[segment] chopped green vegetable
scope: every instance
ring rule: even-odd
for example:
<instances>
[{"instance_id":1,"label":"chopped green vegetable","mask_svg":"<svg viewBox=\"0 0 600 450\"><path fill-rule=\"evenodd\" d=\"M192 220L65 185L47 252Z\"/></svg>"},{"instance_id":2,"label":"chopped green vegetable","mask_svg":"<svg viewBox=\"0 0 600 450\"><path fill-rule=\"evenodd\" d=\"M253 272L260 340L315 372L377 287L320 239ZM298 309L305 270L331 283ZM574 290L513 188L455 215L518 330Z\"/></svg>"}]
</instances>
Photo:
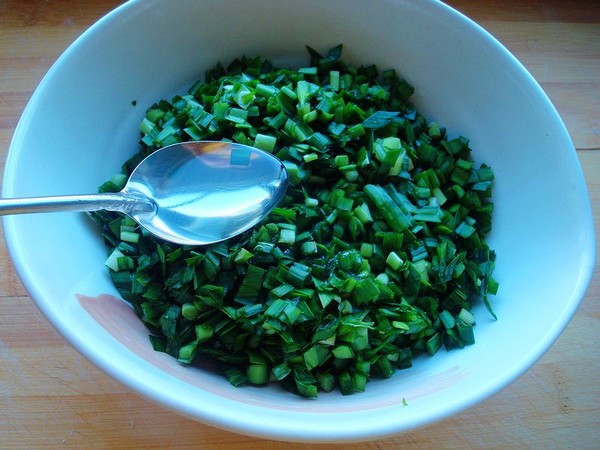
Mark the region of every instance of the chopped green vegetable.
<instances>
[{"instance_id":1,"label":"chopped green vegetable","mask_svg":"<svg viewBox=\"0 0 600 450\"><path fill-rule=\"evenodd\" d=\"M102 191L118 191L139 160L169 143L190 140L229 140L252 145L279 156L288 170L290 185L285 199L263 222L235 239L205 247L176 246L153 237L130 219L107 211L93 213L109 248L106 263L116 287L148 327L155 350L167 352L186 364L209 359L215 362L233 385L276 383L306 398L336 389L345 395L364 391L369 379L391 377L396 370L410 367L417 354L434 354L441 348L463 347L474 343L472 304L480 297L493 315L488 297L496 293L499 285L492 277L495 255L484 240L491 227L493 171L487 166L475 167L467 138L450 138L437 122L429 122L407 101L414 90L391 69L379 75L376 66L351 67L341 60L341 45L322 55L309 47L310 63L300 70L278 69L262 58L241 57L226 67L219 64L191 87L187 94L160 101L148 109L141 122L141 151L123 164L123 171L102 185Z\"/></svg>"}]
</instances>

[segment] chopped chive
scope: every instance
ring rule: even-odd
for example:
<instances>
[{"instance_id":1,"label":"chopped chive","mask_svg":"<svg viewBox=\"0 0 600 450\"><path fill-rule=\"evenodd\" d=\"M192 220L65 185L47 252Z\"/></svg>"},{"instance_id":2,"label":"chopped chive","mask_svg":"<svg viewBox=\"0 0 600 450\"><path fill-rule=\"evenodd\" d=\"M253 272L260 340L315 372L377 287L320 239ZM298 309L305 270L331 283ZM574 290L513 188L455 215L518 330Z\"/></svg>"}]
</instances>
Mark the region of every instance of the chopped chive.
<instances>
[{"instance_id":1,"label":"chopped chive","mask_svg":"<svg viewBox=\"0 0 600 450\"><path fill-rule=\"evenodd\" d=\"M247 376L247 380L250 384L259 385L266 384L268 381L269 370L267 365L263 363L256 363L248 365L246 376Z\"/></svg>"},{"instance_id":2,"label":"chopped chive","mask_svg":"<svg viewBox=\"0 0 600 450\"><path fill-rule=\"evenodd\" d=\"M387 259L386 257L386 262L393 270L398 271L404 262L397 253L393 251L389 253Z\"/></svg>"},{"instance_id":3,"label":"chopped chive","mask_svg":"<svg viewBox=\"0 0 600 450\"><path fill-rule=\"evenodd\" d=\"M264 150L269 152L273 152L276 144L276 137L268 135L258 133L255 138L254 145L256 148Z\"/></svg>"},{"instance_id":4,"label":"chopped chive","mask_svg":"<svg viewBox=\"0 0 600 450\"><path fill-rule=\"evenodd\" d=\"M412 220L404 214L400 208L392 200L382 187L370 184L365 186L365 194L371 199L390 228L396 231L403 231L407 228L412 225Z\"/></svg>"},{"instance_id":5,"label":"chopped chive","mask_svg":"<svg viewBox=\"0 0 600 450\"><path fill-rule=\"evenodd\" d=\"M421 115L409 101L414 89L390 69L380 73L375 65L351 66L341 60L341 45L323 54L308 48L310 60L303 69L279 69L263 58L242 56L226 66L218 64L184 94L153 104L140 119L140 152L124 162L121 171L99 186L101 192L118 192L141 159L162 146L188 140L223 140L251 145L278 156L288 172L289 184L285 197L260 224L230 240L203 247L173 245L154 237L128 217L108 211L91 212L109 249L105 263L112 282L150 330L152 347L190 365L199 359L219 368L232 385L276 383L308 399L335 389L347 396L365 390L371 377L391 377L396 370L411 368L413 355L472 345L475 341L472 301L480 297L494 319L490 298L500 287L493 277L495 254L484 241L492 226L494 174L490 166L474 164L468 138L449 138L449 131Z\"/></svg>"}]
</instances>

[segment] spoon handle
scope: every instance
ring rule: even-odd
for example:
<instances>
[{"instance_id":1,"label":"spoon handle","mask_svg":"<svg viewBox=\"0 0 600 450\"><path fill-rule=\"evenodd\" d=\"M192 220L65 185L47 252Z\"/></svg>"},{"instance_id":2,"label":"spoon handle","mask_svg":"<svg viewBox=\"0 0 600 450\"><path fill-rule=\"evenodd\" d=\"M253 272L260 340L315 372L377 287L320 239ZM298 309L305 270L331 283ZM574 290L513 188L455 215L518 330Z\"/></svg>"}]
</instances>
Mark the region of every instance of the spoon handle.
<instances>
[{"instance_id":1,"label":"spoon handle","mask_svg":"<svg viewBox=\"0 0 600 450\"><path fill-rule=\"evenodd\" d=\"M122 212L127 214L134 210L139 211L140 209L151 211L153 206L149 200L121 193L108 193L81 195L68 195L36 197L0 199L0 215L6 215L32 213L69 211L73 212L107 210Z\"/></svg>"}]
</instances>

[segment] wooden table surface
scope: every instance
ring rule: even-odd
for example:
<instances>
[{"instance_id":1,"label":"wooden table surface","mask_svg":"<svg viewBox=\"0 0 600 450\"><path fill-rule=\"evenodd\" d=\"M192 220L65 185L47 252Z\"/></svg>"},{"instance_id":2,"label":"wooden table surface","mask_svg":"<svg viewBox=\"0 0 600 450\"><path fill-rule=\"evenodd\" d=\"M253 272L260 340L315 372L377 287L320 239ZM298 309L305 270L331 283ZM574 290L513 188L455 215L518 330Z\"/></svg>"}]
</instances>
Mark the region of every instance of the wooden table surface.
<instances>
[{"instance_id":1,"label":"wooden table surface","mask_svg":"<svg viewBox=\"0 0 600 450\"><path fill-rule=\"evenodd\" d=\"M19 282L2 241L0 245L0 448L144 448L189 447L205 449L281 449L288 444L251 438L203 425L179 416L143 399L106 375L81 356L57 333L40 313ZM588 292L572 321L558 340L534 367L502 392L465 412L435 425L393 438L356 445L326 445L329 450L351 448L384 449L401 448L600 448L600 335L600 263ZM556 106L570 132L585 174L594 212L596 228L600 230L600 3L596 0L451 0L450 4L485 27L515 54L538 80ZM121 2L116 0L0 0L0 154L2 162L22 111L39 81L61 52L82 32L101 16ZM326 448L322 446L293 444L293 448Z\"/></svg>"}]
</instances>

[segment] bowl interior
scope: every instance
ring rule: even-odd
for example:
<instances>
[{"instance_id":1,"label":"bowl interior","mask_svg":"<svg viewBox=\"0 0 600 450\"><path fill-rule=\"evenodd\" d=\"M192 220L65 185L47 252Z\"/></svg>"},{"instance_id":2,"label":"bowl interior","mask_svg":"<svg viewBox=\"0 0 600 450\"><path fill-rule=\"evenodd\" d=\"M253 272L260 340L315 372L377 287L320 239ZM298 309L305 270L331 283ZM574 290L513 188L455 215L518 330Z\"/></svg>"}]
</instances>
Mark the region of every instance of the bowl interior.
<instances>
[{"instance_id":1,"label":"bowl interior","mask_svg":"<svg viewBox=\"0 0 600 450\"><path fill-rule=\"evenodd\" d=\"M233 389L225 379L200 368L182 368L174 360L152 351L144 328L117 296L103 263L107 252L93 226L82 214L51 214L5 218L4 226L10 253L26 288L47 317L72 344L105 371L143 395L188 416L238 432L290 440L313 441L366 439L398 432L435 421L471 405L498 391L528 368L549 347L574 313L591 277L595 251L591 213L585 185L572 143L554 107L524 68L488 33L440 2L377 1L366 8L361 0L282 2L275 0L165 2L149 0L128 2L93 26L66 51L41 83L27 107L15 133L6 166L4 197L94 192L137 149L138 125L146 108L159 99L181 93L218 61L225 63L238 56L266 56L279 66L307 65L306 44L322 52L342 42L344 60L357 64L376 63L381 70L392 67L417 88L413 100L422 113L447 127L450 134L470 137L474 160L490 164L496 174L494 225L489 241L498 254L495 275L501 286L492 303L499 318L495 323L480 304L475 307L477 344L460 351L440 352L432 358L421 357L413 368L397 373L392 379L370 382L365 393L346 397L329 393L312 402L286 393L275 387Z\"/></svg>"}]
</instances>

